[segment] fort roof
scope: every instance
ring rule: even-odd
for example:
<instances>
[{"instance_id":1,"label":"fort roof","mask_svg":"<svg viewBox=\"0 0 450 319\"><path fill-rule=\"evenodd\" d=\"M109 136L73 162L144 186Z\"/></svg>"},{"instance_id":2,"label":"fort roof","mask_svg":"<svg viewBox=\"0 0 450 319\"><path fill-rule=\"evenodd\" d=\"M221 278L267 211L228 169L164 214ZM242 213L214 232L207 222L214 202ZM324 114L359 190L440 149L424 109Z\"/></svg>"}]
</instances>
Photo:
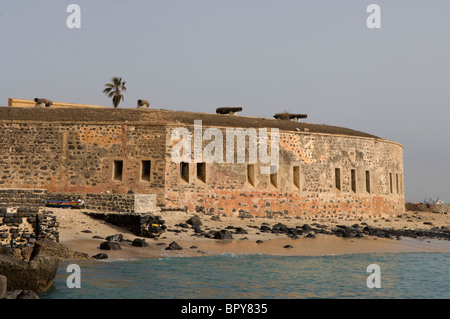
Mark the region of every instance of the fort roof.
<instances>
[{"instance_id":1,"label":"fort roof","mask_svg":"<svg viewBox=\"0 0 450 319\"><path fill-rule=\"evenodd\" d=\"M316 124L258 117L240 116L232 116L217 114L156 109L116 108L66 108L62 107L54 108L48 108L0 107L0 122L36 122L49 123L53 122L64 123L84 123L88 124L99 123L109 123L137 125L168 125L172 124L177 125L193 125L195 120L202 120L202 126L224 127L261 128L278 128L285 131L293 131L317 133L343 135L363 137L379 138L370 134L346 128L339 127L321 124Z\"/></svg>"}]
</instances>

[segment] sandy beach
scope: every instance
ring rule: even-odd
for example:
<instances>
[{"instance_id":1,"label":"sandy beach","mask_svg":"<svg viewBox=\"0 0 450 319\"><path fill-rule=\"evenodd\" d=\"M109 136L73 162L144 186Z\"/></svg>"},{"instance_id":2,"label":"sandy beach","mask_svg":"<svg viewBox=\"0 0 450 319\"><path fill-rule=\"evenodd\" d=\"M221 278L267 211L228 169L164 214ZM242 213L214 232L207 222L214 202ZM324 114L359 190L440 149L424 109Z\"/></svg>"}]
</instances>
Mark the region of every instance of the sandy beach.
<instances>
[{"instance_id":1,"label":"sandy beach","mask_svg":"<svg viewBox=\"0 0 450 319\"><path fill-rule=\"evenodd\" d=\"M306 223L313 224L314 222L290 218L256 218L244 219L229 217L220 217L220 221L211 220L211 216L199 215L203 223L201 228L207 230L219 230L224 229L228 226L241 227L247 230L248 234L233 234L233 240L221 240L195 236L192 228L182 228L176 225L180 223L184 223L195 214L180 212L165 212L161 214L169 231L177 228L181 232L167 231L161 235L159 239L145 239L149 247L135 247L131 245L132 241L137 238L141 238L126 230L103 221L92 218L80 210L66 209L51 209L60 223L60 243L78 252L85 253L91 256L101 253L107 253L108 260L127 259L139 259L169 257L198 256L221 254L225 253L240 254L299 255L307 255L311 256L358 253L389 252L450 252L450 241L434 239L418 239L403 237L399 239L380 238L369 236L361 238L343 238L332 235L317 234L315 238L301 237L295 240L288 237L284 234L265 233L258 230L262 223L273 225L277 223L282 223L289 227L301 226ZM429 229L433 227L450 226L450 219L449 215L426 212L412 212L408 211L403 216L391 219L369 220L363 221L369 225L380 228L407 229ZM122 250L100 250L100 244L105 241L105 237L117 234L123 234L123 240L120 244ZM319 222L333 228L338 224L350 226L361 221L342 221L336 222ZM166 250L165 248L173 241L179 244L184 250ZM283 248L288 244L292 248Z\"/></svg>"}]
</instances>

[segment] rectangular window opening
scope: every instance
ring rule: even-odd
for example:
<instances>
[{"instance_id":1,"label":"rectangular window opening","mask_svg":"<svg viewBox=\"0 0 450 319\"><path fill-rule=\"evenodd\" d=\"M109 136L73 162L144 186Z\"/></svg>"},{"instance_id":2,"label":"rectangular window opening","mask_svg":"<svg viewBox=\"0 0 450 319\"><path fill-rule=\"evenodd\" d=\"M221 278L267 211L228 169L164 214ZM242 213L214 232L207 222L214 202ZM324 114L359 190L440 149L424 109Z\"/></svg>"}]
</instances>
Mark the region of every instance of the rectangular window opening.
<instances>
[{"instance_id":1,"label":"rectangular window opening","mask_svg":"<svg viewBox=\"0 0 450 319\"><path fill-rule=\"evenodd\" d=\"M400 194L399 185L399 177L397 173L396 176L396 186L397 194Z\"/></svg>"},{"instance_id":2,"label":"rectangular window opening","mask_svg":"<svg viewBox=\"0 0 450 319\"><path fill-rule=\"evenodd\" d=\"M293 169L293 184L294 184L296 188L300 189L300 167L298 166L294 166Z\"/></svg>"},{"instance_id":3,"label":"rectangular window opening","mask_svg":"<svg viewBox=\"0 0 450 319\"><path fill-rule=\"evenodd\" d=\"M351 187L352 191L356 193L356 171L355 169L351 169Z\"/></svg>"},{"instance_id":4,"label":"rectangular window opening","mask_svg":"<svg viewBox=\"0 0 450 319\"><path fill-rule=\"evenodd\" d=\"M181 162L180 165L180 175L182 180L189 183L189 163L185 162Z\"/></svg>"},{"instance_id":5,"label":"rectangular window opening","mask_svg":"<svg viewBox=\"0 0 450 319\"><path fill-rule=\"evenodd\" d=\"M141 180L144 181L150 181L151 177L151 161L147 160L143 160L141 164Z\"/></svg>"},{"instance_id":6,"label":"rectangular window opening","mask_svg":"<svg viewBox=\"0 0 450 319\"><path fill-rule=\"evenodd\" d=\"M206 183L206 164L204 163L197 163L197 179L201 180L202 182Z\"/></svg>"},{"instance_id":7,"label":"rectangular window opening","mask_svg":"<svg viewBox=\"0 0 450 319\"><path fill-rule=\"evenodd\" d=\"M393 184L392 177L392 173L389 173L389 182L390 192L392 195L393 191Z\"/></svg>"},{"instance_id":8,"label":"rectangular window opening","mask_svg":"<svg viewBox=\"0 0 450 319\"><path fill-rule=\"evenodd\" d=\"M277 172L278 167L274 166L271 166L270 182L272 186L274 186L276 188L278 187Z\"/></svg>"},{"instance_id":9,"label":"rectangular window opening","mask_svg":"<svg viewBox=\"0 0 450 319\"><path fill-rule=\"evenodd\" d=\"M367 170L365 174L366 176L366 191L367 193L371 193L371 186L370 175L370 171Z\"/></svg>"},{"instance_id":10,"label":"rectangular window opening","mask_svg":"<svg viewBox=\"0 0 450 319\"><path fill-rule=\"evenodd\" d=\"M247 167L247 181L250 186L254 186L255 184L255 165L253 164L248 164Z\"/></svg>"},{"instance_id":11,"label":"rectangular window opening","mask_svg":"<svg viewBox=\"0 0 450 319\"><path fill-rule=\"evenodd\" d=\"M404 183L403 178L403 174L401 174L400 177L400 193L403 194L403 185Z\"/></svg>"},{"instance_id":12,"label":"rectangular window opening","mask_svg":"<svg viewBox=\"0 0 450 319\"><path fill-rule=\"evenodd\" d=\"M115 160L114 162L113 160L113 180L122 181L123 173L123 161L119 160Z\"/></svg>"},{"instance_id":13,"label":"rectangular window opening","mask_svg":"<svg viewBox=\"0 0 450 319\"><path fill-rule=\"evenodd\" d=\"M341 183L340 168L335 168L335 185L336 189L341 190Z\"/></svg>"}]
</instances>

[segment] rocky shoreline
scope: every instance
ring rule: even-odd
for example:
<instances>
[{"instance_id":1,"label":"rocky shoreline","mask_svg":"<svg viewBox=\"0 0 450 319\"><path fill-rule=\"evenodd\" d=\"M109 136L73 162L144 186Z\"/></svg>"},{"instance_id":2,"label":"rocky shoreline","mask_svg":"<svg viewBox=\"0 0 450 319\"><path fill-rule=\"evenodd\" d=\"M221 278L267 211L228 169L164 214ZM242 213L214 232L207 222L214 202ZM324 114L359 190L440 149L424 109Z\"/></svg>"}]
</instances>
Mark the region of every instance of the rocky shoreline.
<instances>
[{"instance_id":1,"label":"rocky shoreline","mask_svg":"<svg viewBox=\"0 0 450 319\"><path fill-rule=\"evenodd\" d=\"M197 245L192 245L194 240L199 245L210 248L218 248L211 247L210 243L252 241L258 244L271 242L271 245L283 238L294 240L303 238L312 239L318 237L323 238L363 239L381 239L399 240L406 238L422 240L429 239L450 241L450 226L432 226L432 222L423 221L423 225L429 228L409 228L404 226L400 228L379 226L379 220L354 222L349 224L324 224L315 222L309 223L302 223L293 218L283 223L275 219L260 221L256 218L229 218L225 216L194 215L186 214L167 223L161 216L152 216L153 222L159 224L159 230L147 237L148 241L143 238L127 238L121 233L110 234L104 237L96 235L92 236L92 240L98 240L98 247L102 252L90 257L97 259L108 259L110 253L131 247L146 247L150 246L155 249L154 253L150 258L164 255L164 251L179 250L192 251ZM280 242L280 248L293 248L292 244L287 244ZM206 251L198 249L197 253L218 253L214 250ZM117 258L127 256L126 251L121 255L114 252L113 256ZM257 251L246 248L248 254ZM82 230L81 233L91 233L91 230ZM391 223L389 219L385 219L385 224ZM420 215L415 218L421 220ZM187 255L192 256L192 252Z\"/></svg>"},{"instance_id":2,"label":"rocky shoreline","mask_svg":"<svg viewBox=\"0 0 450 319\"><path fill-rule=\"evenodd\" d=\"M389 227L383 227L371 226L366 222L355 223L351 225L340 225L332 226L318 223L304 224L298 225L294 227L278 222L275 223L271 226L268 222L263 222L259 227L254 225L247 226L260 231L256 234L262 233L283 234L292 239L297 239L301 237L314 238L319 234L326 235L332 235L345 238L361 238L366 236L383 238L398 239L402 237L406 237L418 239L439 239L450 240L450 226L433 227L430 229L416 229L404 228L400 229ZM243 227L239 226L229 225L220 230L201 229L202 223L200 217L194 216L184 223L177 223L174 228L167 228L166 231L180 233L189 229L193 231L192 236L196 236L217 239L233 239L232 234L248 234L247 230ZM432 222L424 222L424 225L432 225ZM220 220L220 217L214 216L213 220Z\"/></svg>"},{"instance_id":3,"label":"rocky shoreline","mask_svg":"<svg viewBox=\"0 0 450 319\"><path fill-rule=\"evenodd\" d=\"M195 256L227 252L240 253L267 253L282 254L287 251L296 254L305 254L305 249L311 246L327 249L327 253L335 253L335 241L339 242L339 248L349 252L362 252L354 247L364 246L364 251L371 251L375 247L370 239L377 239L383 245L394 242L403 243L403 238L450 241L449 216L431 213L410 212L389 219L383 218L379 220L346 220L322 222L314 220L303 220L299 218L248 218L211 215L196 215L185 213L178 214L171 212L157 216L149 215L144 218L136 219L128 229L111 224L116 219L109 215L107 220L100 220L101 213L91 214L77 210L62 209L53 211L36 212L36 225L24 209L25 214L13 216L15 224L4 224L3 233L13 234L18 232L8 232L6 227L18 229L21 236L11 236L12 244L0 245L0 298L38 298L38 294L48 289L51 285L59 263L64 260L99 260L115 258L158 258L162 256ZM139 235L129 230L140 229ZM24 218L23 224L17 222L20 217ZM12 217L10 211L4 218ZM22 236L31 232L31 237ZM37 240L30 242L29 237ZM36 263L43 267L35 267ZM445 251L450 251L446 245ZM33 281L35 286L29 285ZM143 225L146 231L142 232ZM36 233L30 231L36 229Z\"/></svg>"}]
</instances>

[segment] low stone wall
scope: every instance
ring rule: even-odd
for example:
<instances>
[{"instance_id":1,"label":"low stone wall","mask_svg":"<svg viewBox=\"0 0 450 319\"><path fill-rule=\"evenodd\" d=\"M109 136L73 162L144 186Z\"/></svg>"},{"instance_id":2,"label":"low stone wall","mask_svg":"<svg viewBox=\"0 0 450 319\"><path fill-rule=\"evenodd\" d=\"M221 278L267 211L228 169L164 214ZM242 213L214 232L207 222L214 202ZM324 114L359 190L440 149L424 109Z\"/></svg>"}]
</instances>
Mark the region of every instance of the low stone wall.
<instances>
[{"instance_id":1,"label":"low stone wall","mask_svg":"<svg viewBox=\"0 0 450 319\"><path fill-rule=\"evenodd\" d=\"M50 192L47 197L48 200L69 201L79 200L79 199L89 202L86 206L87 209L109 212L133 212L134 206L134 195L128 194L106 194L74 193L56 193Z\"/></svg>"},{"instance_id":2,"label":"low stone wall","mask_svg":"<svg viewBox=\"0 0 450 319\"><path fill-rule=\"evenodd\" d=\"M406 210L413 211L427 211L439 213L450 213L450 204L430 204L428 205L424 203L408 203L406 205L405 204Z\"/></svg>"},{"instance_id":3,"label":"low stone wall","mask_svg":"<svg viewBox=\"0 0 450 319\"><path fill-rule=\"evenodd\" d=\"M47 191L43 189L0 189L0 205L9 207L28 206L42 207L45 205L45 201L47 197Z\"/></svg>"},{"instance_id":4,"label":"low stone wall","mask_svg":"<svg viewBox=\"0 0 450 319\"><path fill-rule=\"evenodd\" d=\"M33 246L36 240L42 238L47 238L58 243L59 239L59 230L58 232L59 223L56 219L56 216L53 216L51 211L44 210L34 207L23 206L16 209L1 207L0 210L0 246L4 246L12 248L16 248L20 249Z\"/></svg>"},{"instance_id":5,"label":"low stone wall","mask_svg":"<svg viewBox=\"0 0 450 319\"><path fill-rule=\"evenodd\" d=\"M85 209L95 210L103 212L134 213L143 213L154 212L158 210L156 206L156 195L152 194L112 194L72 193L54 193L52 192L47 194L47 199L50 200L71 201L80 199L88 202Z\"/></svg>"},{"instance_id":6,"label":"low stone wall","mask_svg":"<svg viewBox=\"0 0 450 319\"><path fill-rule=\"evenodd\" d=\"M151 214L138 214L108 213L103 213L85 212L88 216L98 219L103 220L116 226L126 229L130 231L137 236L151 237L153 233L149 229L153 224L162 225L165 223L159 216L155 216Z\"/></svg>"}]
</instances>

